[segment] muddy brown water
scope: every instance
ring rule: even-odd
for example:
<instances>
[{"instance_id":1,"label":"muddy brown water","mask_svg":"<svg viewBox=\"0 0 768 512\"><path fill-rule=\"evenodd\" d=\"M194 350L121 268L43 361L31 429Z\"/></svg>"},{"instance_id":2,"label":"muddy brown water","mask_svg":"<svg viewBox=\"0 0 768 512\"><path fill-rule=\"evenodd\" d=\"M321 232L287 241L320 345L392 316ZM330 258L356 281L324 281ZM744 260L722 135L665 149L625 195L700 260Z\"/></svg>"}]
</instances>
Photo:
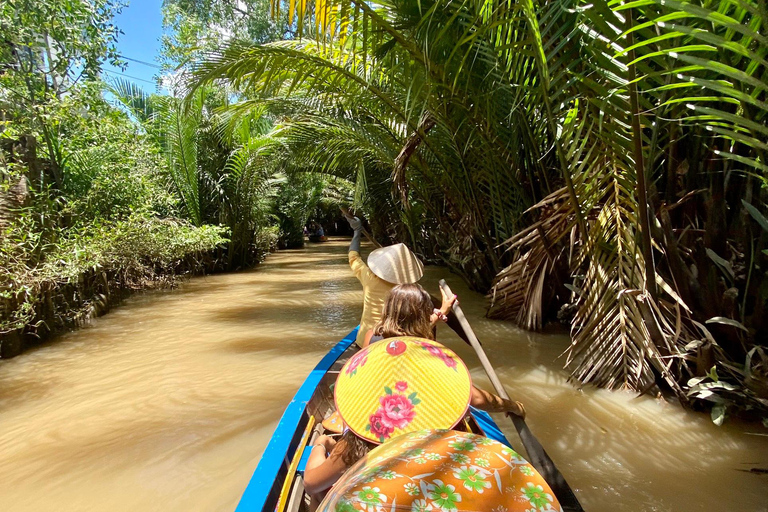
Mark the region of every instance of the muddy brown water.
<instances>
[{"instance_id":1,"label":"muddy brown water","mask_svg":"<svg viewBox=\"0 0 768 512\"><path fill-rule=\"evenodd\" d=\"M271 255L265 264L251 271L192 279L176 290L138 295L88 327L11 360L0 361L0 511L233 511L284 408L316 362L358 322L362 294L346 263L346 241L334 241ZM422 283L437 295L437 279L446 276L512 396L525 402L531 427L569 481L589 512L682 511L768 511L768 476L743 472L753 467L768 468L768 437L761 426L733 424L718 428L704 415L682 410L679 406L650 398L590 389L578 390L568 384L558 356L568 344L567 335L526 333L509 323L483 319L484 300L441 268L429 267ZM488 386L474 354L443 326L437 336L465 358L478 385ZM510 421L498 418L514 445L517 441Z\"/></svg>"}]
</instances>

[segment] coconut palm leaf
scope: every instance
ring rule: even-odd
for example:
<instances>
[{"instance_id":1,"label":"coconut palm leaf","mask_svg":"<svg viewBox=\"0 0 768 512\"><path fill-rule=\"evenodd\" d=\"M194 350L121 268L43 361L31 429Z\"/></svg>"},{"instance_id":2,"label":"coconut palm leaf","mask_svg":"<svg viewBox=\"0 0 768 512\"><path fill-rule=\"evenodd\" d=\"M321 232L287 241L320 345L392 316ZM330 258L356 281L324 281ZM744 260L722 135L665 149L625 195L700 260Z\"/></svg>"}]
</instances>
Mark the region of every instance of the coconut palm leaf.
<instances>
[{"instance_id":1,"label":"coconut palm leaf","mask_svg":"<svg viewBox=\"0 0 768 512\"><path fill-rule=\"evenodd\" d=\"M114 78L109 80L108 85L110 90L121 104L122 103L140 123L145 123L154 117L157 111L156 106L151 99L151 95L147 93L139 86L135 83L122 78Z\"/></svg>"},{"instance_id":2,"label":"coconut palm leaf","mask_svg":"<svg viewBox=\"0 0 768 512\"><path fill-rule=\"evenodd\" d=\"M166 99L161 106L160 115L160 121L165 135L166 155L171 179L191 222L198 226L202 224L202 217L200 204L199 179L197 160L197 133L200 123L199 113L202 108L202 94L198 93L193 104L199 108L191 112L186 112L178 102L171 98Z\"/></svg>"}]
</instances>

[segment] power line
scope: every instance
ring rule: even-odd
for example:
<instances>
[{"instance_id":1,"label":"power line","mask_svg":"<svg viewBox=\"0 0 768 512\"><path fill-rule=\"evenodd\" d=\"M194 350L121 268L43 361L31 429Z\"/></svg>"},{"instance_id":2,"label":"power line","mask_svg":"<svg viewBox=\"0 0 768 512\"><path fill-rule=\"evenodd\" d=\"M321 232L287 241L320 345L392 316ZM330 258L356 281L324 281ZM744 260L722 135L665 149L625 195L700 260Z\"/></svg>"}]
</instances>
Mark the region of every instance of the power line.
<instances>
[{"instance_id":1,"label":"power line","mask_svg":"<svg viewBox=\"0 0 768 512\"><path fill-rule=\"evenodd\" d=\"M158 69L164 69L159 65L155 64L136 59L121 55L120 57L126 60L141 64Z\"/></svg>"},{"instance_id":2,"label":"power line","mask_svg":"<svg viewBox=\"0 0 768 512\"><path fill-rule=\"evenodd\" d=\"M135 80L148 83L153 85L157 85L156 84L155 82L144 79L137 77L114 71L106 69L103 69L102 71L115 75L121 76Z\"/></svg>"}]
</instances>

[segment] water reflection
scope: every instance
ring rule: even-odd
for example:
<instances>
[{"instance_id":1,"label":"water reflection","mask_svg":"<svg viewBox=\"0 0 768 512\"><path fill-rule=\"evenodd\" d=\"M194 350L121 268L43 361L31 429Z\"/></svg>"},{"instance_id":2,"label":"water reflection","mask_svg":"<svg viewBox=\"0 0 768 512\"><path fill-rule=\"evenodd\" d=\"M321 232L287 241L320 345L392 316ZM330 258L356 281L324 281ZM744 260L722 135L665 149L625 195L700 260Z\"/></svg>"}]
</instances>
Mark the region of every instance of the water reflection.
<instances>
[{"instance_id":1,"label":"water reflection","mask_svg":"<svg viewBox=\"0 0 768 512\"><path fill-rule=\"evenodd\" d=\"M145 511L232 511L287 402L322 355L359 320L362 292L348 268L344 242L332 242L272 255L262 267L253 271L195 279L176 290L136 296L90 327L0 365L0 509L18 511ZM717 429L705 416L685 412L676 406L625 394L569 386L559 356L569 343L566 335L527 333L507 323L484 319L484 301L454 278L449 281L511 394L527 403L530 426L557 462L589 511L692 510L765 510L766 477L737 470L768 466L768 438L745 435L738 424ZM441 326L440 337L467 361L478 384L490 388L470 348ZM423 283L435 295L444 269L427 267ZM499 422L516 443L510 423L500 417Z\"/></svg>"}]
</instances>

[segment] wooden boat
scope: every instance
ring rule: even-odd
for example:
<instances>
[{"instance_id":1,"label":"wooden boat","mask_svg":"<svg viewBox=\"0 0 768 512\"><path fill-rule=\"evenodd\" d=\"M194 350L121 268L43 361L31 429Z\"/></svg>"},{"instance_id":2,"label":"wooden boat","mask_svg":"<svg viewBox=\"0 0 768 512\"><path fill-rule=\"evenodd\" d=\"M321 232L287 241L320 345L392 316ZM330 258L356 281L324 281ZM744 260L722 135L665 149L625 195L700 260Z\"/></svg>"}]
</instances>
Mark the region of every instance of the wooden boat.
<instances>
[{"instance_id":1,"label":"wooden boat","mask_svg":"<svg viewBox=\"0 0 768 512\"><path fill-rule=\"evenodd\" d=\"M237 507L236 512L295 512L307 510L302 476L310 451L307 447L311 446L315 438L325 432L321 422L335 411L332 388L343 365L358 349L354 342L359 328L356 328L332 348L308 376L286 409ZM471 407L465 426L471 432L479 433L509 446L509 442L489 415L483 411Z\"/></svg>"}]
</instances>

